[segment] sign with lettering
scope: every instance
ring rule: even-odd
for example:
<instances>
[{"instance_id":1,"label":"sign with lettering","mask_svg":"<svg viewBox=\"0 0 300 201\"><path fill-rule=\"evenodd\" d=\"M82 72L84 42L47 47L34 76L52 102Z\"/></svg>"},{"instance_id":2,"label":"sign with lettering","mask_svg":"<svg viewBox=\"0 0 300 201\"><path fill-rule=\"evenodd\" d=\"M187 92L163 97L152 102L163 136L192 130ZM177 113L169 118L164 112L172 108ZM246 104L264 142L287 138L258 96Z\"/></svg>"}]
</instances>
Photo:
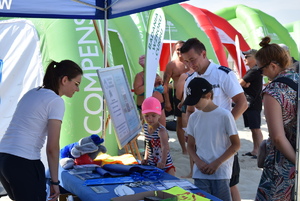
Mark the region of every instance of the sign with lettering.
<instances>
[{"instance_id":1,"label":"sign with lettering","mask_svg":"<svg viewBox=\"0 0 300 201\"><path fill-rule=\"evenodd\" d=\"M99 69L97 71L100 82L108 108L115 130L118 144L120 149L122 148L134 138L136 137L141 130L142 126L140 120L137 109L130 90L123 66L116 66L112 67Z\"/></svg>"},{"instance_id":2,"label":"sign with lettering","mask_svg":"<svg viewBox=\"0 0 300 201\"><path fill-rule=\"evenodd\" d=\"M164 37L165 27L166 21L165 23L165 18L163 10L159 8L151 12L149 19L147 33L146 51L145 80L145 98L152 96L154 85L157 70L159 65L159 61Z\"/></svg>"}]
</instances>

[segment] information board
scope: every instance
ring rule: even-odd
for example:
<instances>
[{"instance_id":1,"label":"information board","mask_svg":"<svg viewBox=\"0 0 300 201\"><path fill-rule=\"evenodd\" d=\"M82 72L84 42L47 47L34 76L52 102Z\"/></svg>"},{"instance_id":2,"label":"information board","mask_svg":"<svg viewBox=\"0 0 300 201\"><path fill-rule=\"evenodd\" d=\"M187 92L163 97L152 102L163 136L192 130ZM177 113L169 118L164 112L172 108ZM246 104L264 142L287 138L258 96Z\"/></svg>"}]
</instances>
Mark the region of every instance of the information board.
<instances>
[{"instance_id":1,"label":"information board","mask_svg":"<svg viewBox=\"0 0 300 201\"><path fill-rule=\"evenodd\" d=\"M107 105L116 133L117 140L119 148L121 149L134 138L136 137L141 130L142 127L138 113L135 102L132 95L124 69L122 65L118 66L111 67L99 69L98 68L97 72L100 82L102 89Z\"/></svg>"}]
</instances>

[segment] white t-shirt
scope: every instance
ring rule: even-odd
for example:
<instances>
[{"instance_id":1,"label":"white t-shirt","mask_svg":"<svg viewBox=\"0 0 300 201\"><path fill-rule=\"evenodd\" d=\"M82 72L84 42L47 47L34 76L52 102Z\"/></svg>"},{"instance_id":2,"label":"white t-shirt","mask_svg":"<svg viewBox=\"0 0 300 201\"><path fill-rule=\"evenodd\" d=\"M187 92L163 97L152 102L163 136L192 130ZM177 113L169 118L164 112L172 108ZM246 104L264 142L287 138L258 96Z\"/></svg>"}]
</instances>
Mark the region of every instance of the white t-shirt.
<instances>
[{"instance_id":1,"label":"white t-shirt","mask_svg":"<svg viewBox=\"0 0 300 201\"><path fill-rule=\"evenodd\" d=\"M244 92L243 89L239 83L237 78L233 71L228 68L220 67L221 66L216 64L212 62L211 62L204 74L199 75L196 71L190 76L187 78L184 87L184 94L186 93L186 89L189 83L193 78L197 77L201 77L205 79L213 85L213 102L217 105L230 111L231 111L232 107L232 97L233 97L238 94ZM218 69L221 68L223 69ZM185 94L184 97L186 96Z\"/></svg>"},{"instance_id":2,"label":"white t-shirt","mask_svg":"<svg viewBox=\"0 0 300 201\"><path fill-rule=\"evenodd\" d=\"M63 99L59 96L52 90L42 88L38 90L35 88L27 92L18 103L17 107L9 126L7 130L0 143L0 152L14 155L28 159L33 160L40 159L40 152L43 145L48 134L47 125L49 119L53 119L62 120L64 114L65 108Z\"/></svg>"},{"instance_id":3,"label":"white t-shirt","mask_svg":"<svg viewBox=\"0 0 300 201\"><path fill-rule=\"evenodd\" d=\"M187 86L192 79L196 77L201 77L205 79L213 85L213 102L221 108L228 110L233 120L232 126L236 127L234 119L230 112L232 109L232 98L236 95L244 92L236 76L233 71L228 68L221 67L220 65L210 62L210 63L205 73L200 75L196 71L190 76L187 79L184 86L184 93L186 93ZM232 170L233 157L226 161L224 167L222 163L220 168L214 175L220 179L230 179ZM211 118L207 117L207 123L203 124L195 123L199 125L194 125L198 130L203 130L209 128L213 129L217 127L216 121L218 116L216 116ZM194 171L193 178L216 179L210 175L205 175L200 172L197 167L194 167L193 170ZM208 149L204 150L205 154L209 155L213 153ZM192 116L195 112L189 117L188 125L193 125L190 121ZM191 128L187 128L187 134L191 135ZM211 144L206 144L206 147L211 146L216 146ZM230 144L229 136L226 137ZM197 148L197 154L199 155L200 153ZM227 148L221 151L224 153ZM234 134L238 134L237 129ZM196 108L195 111L199 111ZM200 127L201 124L204 127ZM213 149L214 147L210 147ZM203 136L206 137L206 135ZM196 141L197 146L198 145Z\"/></svg>"},{"instance_id":4,"label":"white t-shirt","mask_svg":"<svg viewBox=\"0 0 300 201\"><path fill-rule=\"evenodd\" d=\"M216 109L210 112L205 112L197 110L190 117L188 123L187 129L187 133L195 138L196 152L200 159L207 163L210 163L220 157L228 148L231 144L229 137L238 133L234 118L230 111L220 107L217 107ZM203 174L198 168L195 163L193 169L193 178L216 180L223 179L230 179L232 172L233 156L222 163L215 173L211 175Z\"/></svg>"}]
</instances>

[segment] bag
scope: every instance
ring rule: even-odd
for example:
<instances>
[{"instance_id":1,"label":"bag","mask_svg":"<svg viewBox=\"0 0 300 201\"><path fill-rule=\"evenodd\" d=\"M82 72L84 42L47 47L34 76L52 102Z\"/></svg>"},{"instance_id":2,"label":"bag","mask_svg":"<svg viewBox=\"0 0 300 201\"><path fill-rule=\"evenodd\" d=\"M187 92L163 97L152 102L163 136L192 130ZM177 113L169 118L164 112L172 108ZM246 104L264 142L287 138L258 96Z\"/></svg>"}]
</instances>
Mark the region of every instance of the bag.
<instances>
[{"instance_id":1,"label":"bag","mask_svg":"<svg viewBox=\"0 0 300 201\"><path fill-rule=\"evenodd\" d=\"M257 165L259 168L263 168L264 166L264 162L267 155L268 155L267 150L267 141L266 139L262 141L259 148L257 156Z\"/></svg>"}]
</instances>

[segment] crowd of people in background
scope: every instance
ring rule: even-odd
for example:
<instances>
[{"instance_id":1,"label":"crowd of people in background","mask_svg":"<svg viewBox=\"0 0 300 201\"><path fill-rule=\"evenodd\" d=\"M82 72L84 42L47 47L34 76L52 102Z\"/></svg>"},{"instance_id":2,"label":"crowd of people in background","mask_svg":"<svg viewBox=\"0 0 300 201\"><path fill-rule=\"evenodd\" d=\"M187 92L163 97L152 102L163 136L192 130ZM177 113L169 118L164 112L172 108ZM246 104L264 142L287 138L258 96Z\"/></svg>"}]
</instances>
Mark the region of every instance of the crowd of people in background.
<instances>
[{"instance_id":1,"label":"crowd of people in background","mask_svg":"<svg viewBox=\"0 0 300 201\"><path fill-rule=\"evenodd\" d=\"M291 84L298 86L299 78L299 62L290 56L287 45L271 43L271 38L267 36L261 39L259 50L251 49L243 52L245 63L249 68L244 76L238 79L234 71L226 66L222 66L211 61L203 43L196 38L191 38L186 41L178 41L175 45L176 58L168 63L162 77L157 73L154 83L152 96L145 99L145 74L144 70L136 74L133 84L137 107L140 112L141 120L145 137L145 149L144 158L141 163L157 167L174 176L176 171L174 166L168 140L168 131L166 127L166 112L174 111L173 115L176 116L176 132L183 156L190 156L190 163L186 168L191 172L186 176L194 179L194 184L199 188L223 200L230 201L240 201L241 199L237 186L240 177L239 156L238 151L241 145L235 120L243 116L245 126L251 130L253 141L253 149L241 155L256 160L263 137L260 129L262 106L270 135L266 141L266 157L263 162L263 169L255 200L259 201L276 200L293 200L295 185L296 141L297 129L297 109L298 91ZM83 72L77 64L69 60L58 62L52 61L47 68L42 86L28 91L19 102L10 124L0 143L0 180L9 196L13 200L46 200L46 185L45 168L40 159L40 152L47 135L46 149L50 175L48 182L51 190L47 200L57 200L60 193L58 175L59 143L61 125L64 114L64 102L61 96L72 97L74 93L78 92ZM145 55L141 55L139 61L140 67L145 68ZM267 77L269 82L263 86L263 76ZM290 81L283 83L282 79Z\"/></svg>"},{"instance_id":2,"label":"crowd of people in background","mask_svg":"<svg viewBox=\"0 0 300 201\"><path fill-rule=\"evenodd\" d=\"M264 113L270 134L267 140L267 156L264 162L263 172L255 200L292 200L294 189L295 179L297 112L297 91L291 89L287 83L271 82L278 77L287 77L297 84L299 77L299 62L290 56L288 47L282 44L271 44L268 36L263 38L260 44L261 49L257 50L253 49L243 52L245 64L249 67L243 78L238 79L233 70L225 66L221 66L212 62L207 54L204 44L196 38L192 38L185 41L178 41L175 45L176 58L168 63L164 72L162 84L164 88L163 95L166 114L172 109L176 118L176 132L183 155L189 154L190 160L190 173L185 177L193 177L196 186L221 199L237 201L241 200L237 186L240 172L238 157L238 151L240 144L235 122L242 115L245 127L249 127L252 134L253 144L253 149L241 155L250 156L249 160L256 159L263 136L261 130L261 114L264 103ZM269 82L263 85L263 76L267 77ZM169 93L171 83L173 92Z\"/></svg>"}]
</instances>

